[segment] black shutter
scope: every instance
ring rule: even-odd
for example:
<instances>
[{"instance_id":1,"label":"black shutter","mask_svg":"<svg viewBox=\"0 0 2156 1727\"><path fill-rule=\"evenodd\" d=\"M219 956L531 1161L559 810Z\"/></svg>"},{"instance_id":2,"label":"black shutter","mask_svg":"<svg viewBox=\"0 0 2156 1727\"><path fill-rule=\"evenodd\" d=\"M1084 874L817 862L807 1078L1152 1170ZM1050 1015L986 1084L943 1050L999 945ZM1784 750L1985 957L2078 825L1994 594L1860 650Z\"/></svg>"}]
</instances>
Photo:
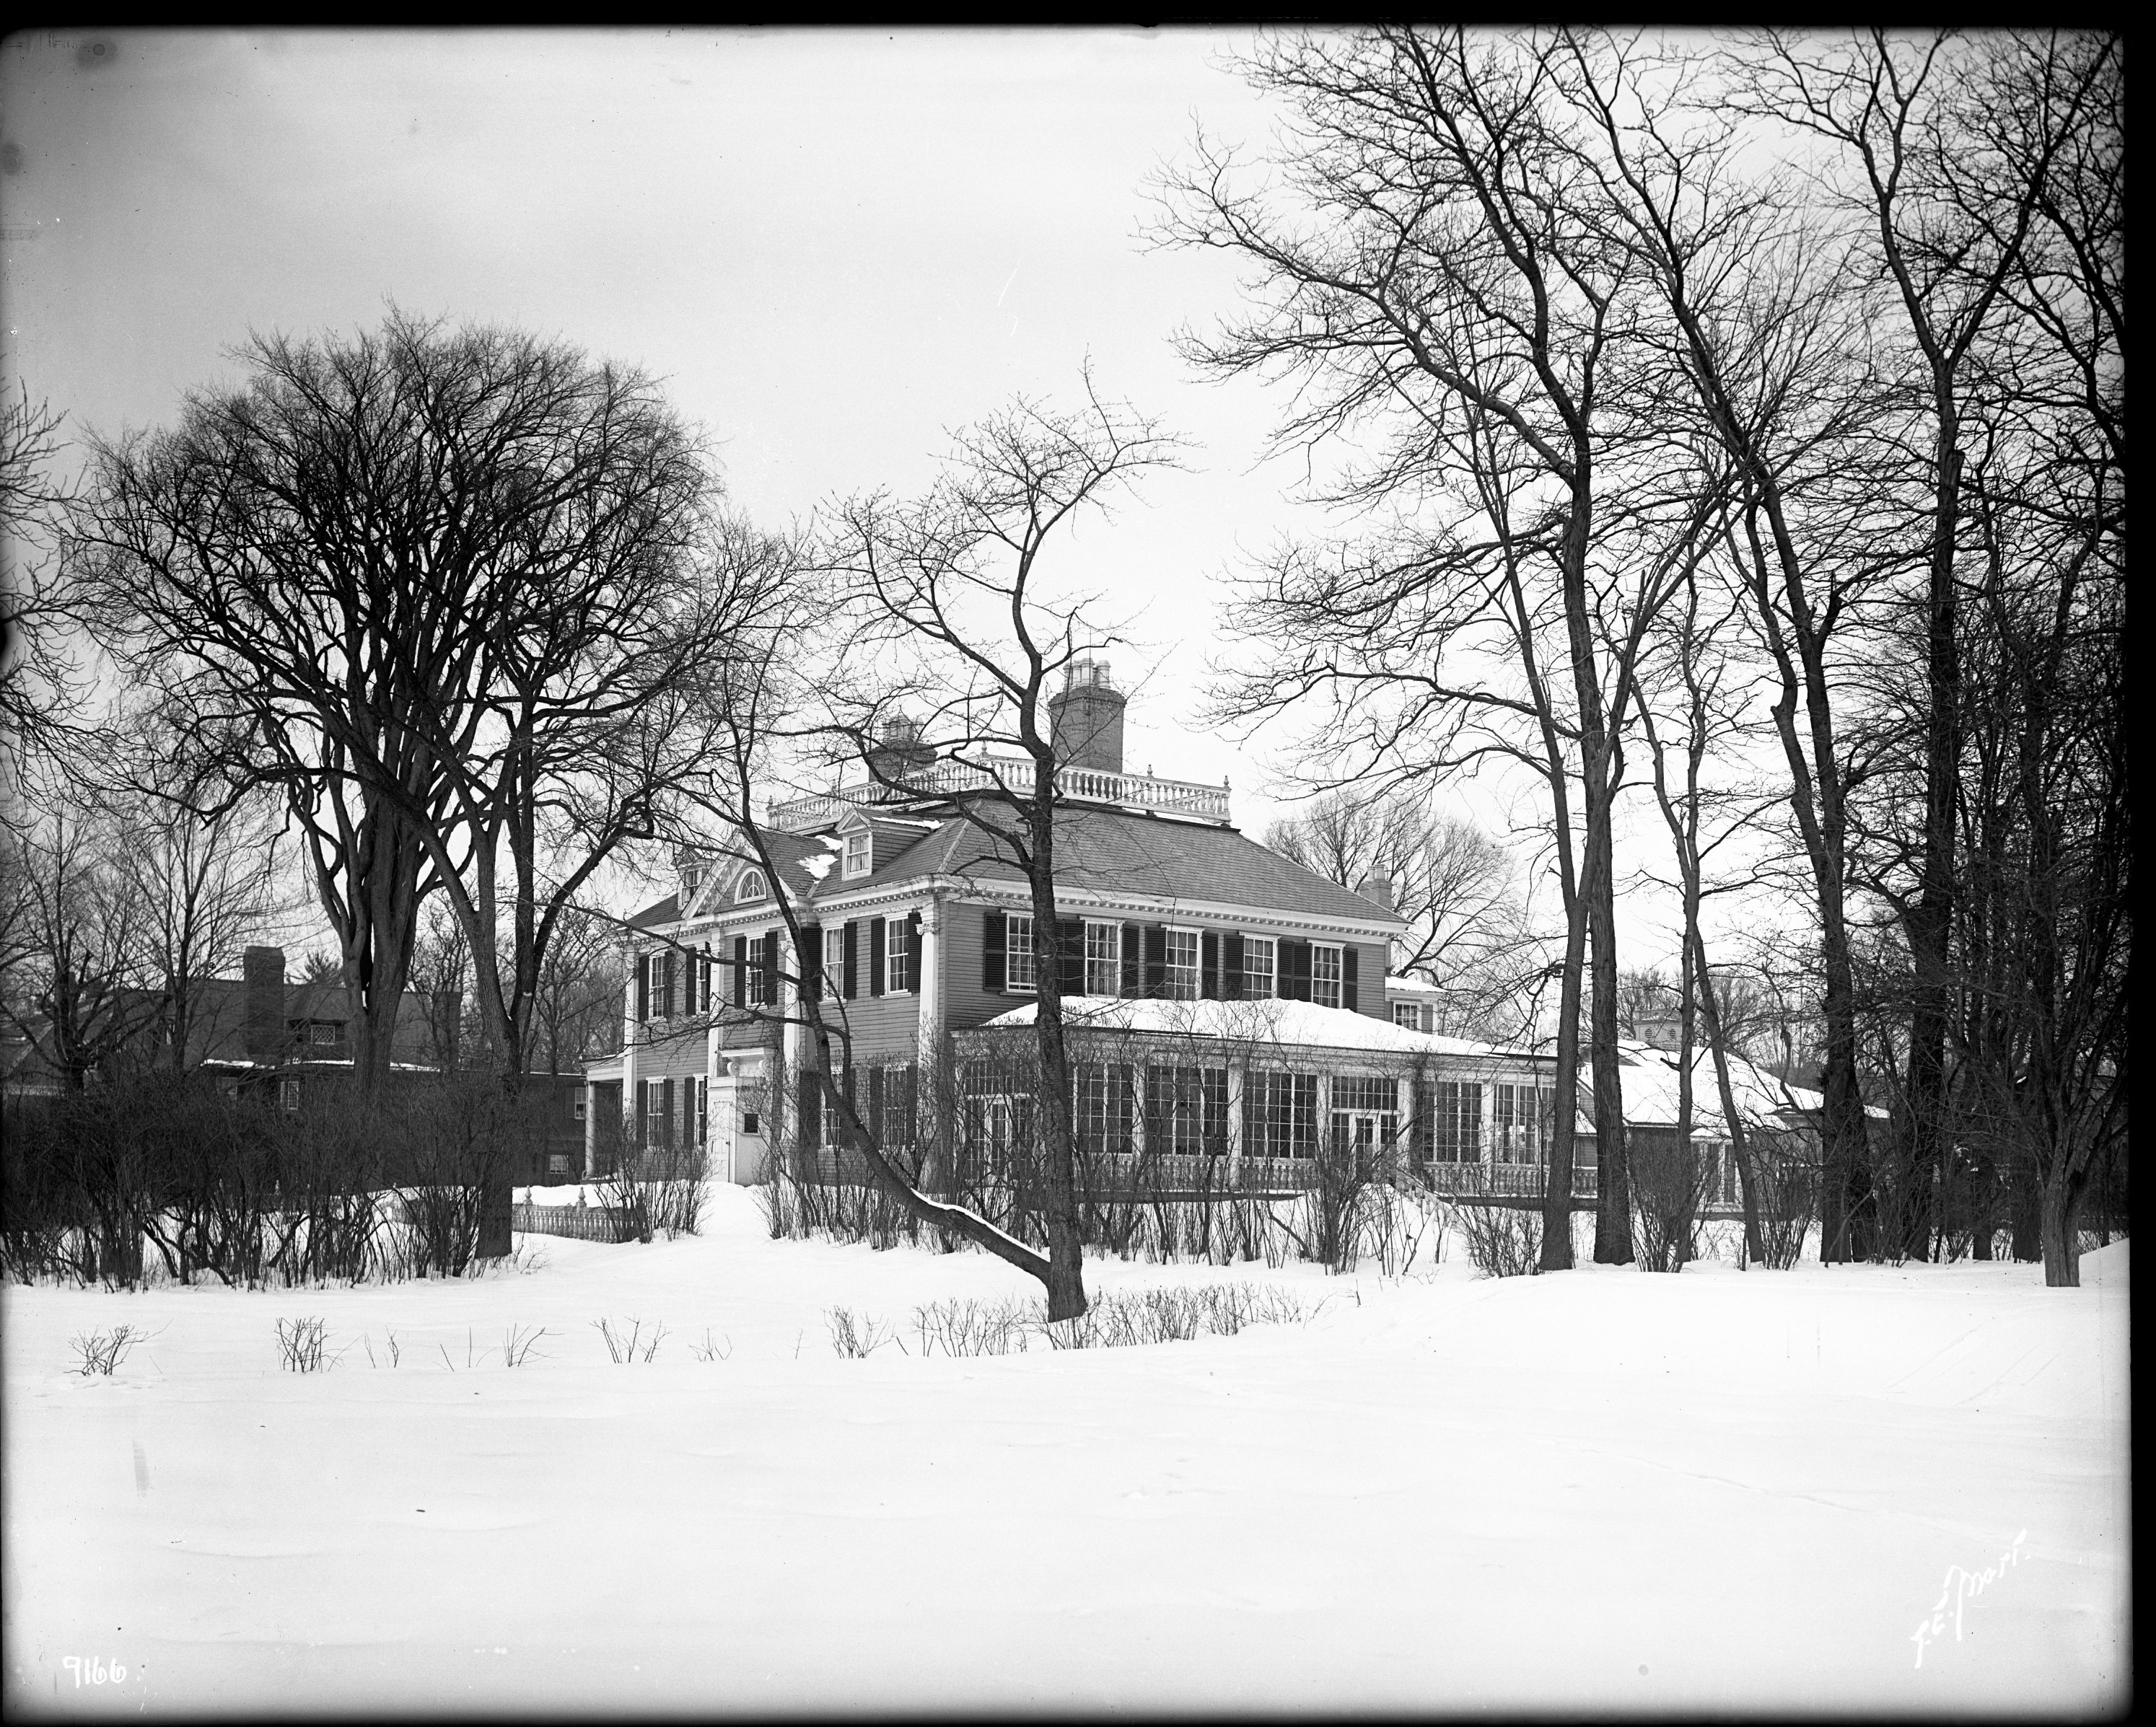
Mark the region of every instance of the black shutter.
<instances>
[{"instance_id":1,"label":"black shutter","mask_svg":"<svg viewBox=\"0 0 2156 1727\"><path fill-rule=\"evenodd\" d=\"M1240 932L1229 933L1222 940L1222 999L1240 1000L1245 996L1245 938Z\"/></svg>"},{"instance_id":2,"label":"black shutter","mask_svg":"<svg viewBox=\"0 0 2156 1727\"><path fill-rule=\"evenodd\" d=\"M649 1081L640 1079L635 1083L634 1116L632 1125L632 1143L640 1142L648 1118Z\"/></svg>"},{"instance_id":3,"label":"black shutter","mask_svg":"<svg viewBox=\"0 0 2156 1727\"><path fill-rule=\"evenodd\" d=\"M1201 997L1205 999L1223 999L1224 993L1222 986L1220 962L1220 938L1215 931L1201 932L1200 945Z\"/></svg>"},{"instance_id":4,"label":"black shutter","mask_svg":"<svg viewBox=\"0 0 2156 1727\"><path fill-rule=\"evenodd\" d=\"M919 994L921 986L920 971L921 951L921 930L922 920L918 911L909 914L906 921L906 952L904 984L909 992Z\"/></svg>"},{"instance_id":5,"label":"black shutter","mask_svg":"<svg viewBox=\"0 0 2156 1727\"><path fill-rule=\"evenodd\" d=\"M843 927L843 995L848 1000L856 999L859 993L857 971L858 924L850 920Z\"/></svg>"},{"instance_id":6,"label":"black shutter","mask_svg":"<svg viewBox=\"0 0 2156 1727\"><path fill-rule=\"evenodd\" d=\"M1358 1011L1358 985L1359 958L1358 949L1351 943L1342 946L1342 1005L1345 1010L1352 1012Z\"/></svg>"},{"instance_id":7,"label":"black shutter","mask_svg":"<svg viewBox=\"0 0 2156 1727\"><path fill-rule=\"evenodd\" d=\"M885 1077L883 1069L880 1067L869 1069L867 1124L871 1135L880 1145L884 1140L885 1106Z\"/></svg>"},{"instance_id":8,"label":"black shutter","mask_svg":"<svg viewBox=\"0 0 2156 1727\"><path fill-rule=\"evenodd\" d=\"M659 1143L665 1147L673 1145L673 1082L670 1078L660 1081L660 1093L659 1115L660 1124Z\"/></svg>"},{"instance_id":9,"label":"black shutter","mask_svg":"<svg viewBox=\"0 0 2156 1727\"><path fill-rule=\"evenodd\" d=\"M820 999L822 992L821 965L821 931L819 925L808 924L800 926L797 940L798 964L804 997L811 1000Z\"/></svg>"},{"instance_id":10,"label":"black shutter","mask_svg":"<svg viewBox=\"0 0 2156 1727\"><path fill-rule=\"evenodd\" d=\"M639 955L636 963L636 1018L639 1023L644 1023L649 1019L649 956Z\"/></svg>"},{"instance_id":11,"label":"black shutter","mask_svg":"<svg viewBox=\"0 0 2156 1727\"><path fill-rule=\"evenodd\" d=\"M1126 997L1135 997L1140 994L1141 974L1141 930L1137 925L1125 924L1121 926L1121 963L1120 994Z\"/></svg>"},{"instance_id":12,"label":"black shutter","mask_svg":"<svg viewBox=\"0 0 2156 1727\"><path fill-rule=\"evenodd\" d=\"M1282 939L1276 945L1276 970L1279 995L1286 999L1307 1002L1312 998L1312 949L1310 942Z\"/></svg>"},{"instance_id":13,"label":"black shutter","mask_svg":"<svg viewBox=\"0 0 2156 1727\"><path fill-rule=\"evenodd\" d=\"M989 910L984 913L983 988L994 993L1004 992L1006 980L1007 915L1000 910Z\"/></svg>"},{"instance_id":14,"label":"black shutter","mask_svg":"<svg viewBox=\"0 0 2156 1727\"><path fill-rule=\"evenodd\" d=\"M747 986L747 958L748 938L742 935L734 937L734 955L729 1000L737 1007L747 1006L750 999Z\"/></svg>"},{"instance_id":15,"label":"black shutter","mask_svg":"<svg viewBox=\"0 0 2156 1727\"><path fill-rule=\"evenodd\" d=\"M1061 990L1066 995L1082 995L1085 992L1085 968L1084 957L1085 924L1082 919L1058 920L1056 929L1060 956L1059 976Z\"/></svg>"},{"instance_id":16,"label":"black shutter","mask_svg":"<svg viewBox=\"0 0 2156 1727\"><path fill-rule=\"evenodd\" d=\"M1144 976L1143 993L1147 997L1158 997L1163 993L1165 981L1165 927L1158 925L1147 925L1143 930Z\"/></svg>"},{"instance_id":17,"label":"black shutter","mask_svg":"<svg viewBox=\"0 0 2156 1727\"><path fill-rule=\"evenodd\" d=\"M821 1145L822 1101L819 1075L813 1072L803 1072L798 1078L799 1097L798 1142L806 1148L815 1149Z\"/></svg>"},{"instance_id":18,"label":"black shutter","mask_svg":"<svg viewBox=\"0 0 2156 1727\"><path fill-rule=\"evenodd\" d=\"M783 999L779 986L781 970L779 953L779 932L774 930L767 933L763 939L766 1005L778 1005Z\"/></svg>"},{"instance_id":19,"label":"black shutter","mask_svg":"<svg viewBox=\"0 0 2156 1727\"><path fill-rule=\"evenodd\" d=\"M886 950L886 922L879 916L870 922L869 971L869 996L880 997L884 993Z\"/></svg>"}]
</instances>

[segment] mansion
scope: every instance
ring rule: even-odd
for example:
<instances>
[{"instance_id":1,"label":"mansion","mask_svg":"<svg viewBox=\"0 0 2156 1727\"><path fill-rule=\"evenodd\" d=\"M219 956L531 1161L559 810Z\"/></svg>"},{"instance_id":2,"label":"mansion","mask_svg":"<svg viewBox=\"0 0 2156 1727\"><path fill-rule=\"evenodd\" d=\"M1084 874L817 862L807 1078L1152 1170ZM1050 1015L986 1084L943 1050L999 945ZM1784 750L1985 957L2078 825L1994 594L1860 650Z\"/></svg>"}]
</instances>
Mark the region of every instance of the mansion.
<instances>
[{"instance_id":1,"label":"mansion","mask_svg":"<svg viewBox=\"0 0 2156 1727\"><path fill-rule=\"evenodd\" d=\"M1225 789L1123 771L1123 697L1097 660L1080 660L1050 703L1060 767L1055 838L1057 939L1083 1152L1166 1151L1293 1186L1321 1141L1407 1149L1418 1161L1514 1171L1519 1192L1535 1191L1553 1105L1549 1058L1432 1034L1432 986L1389 974L1388 953L1404 927L1382 877L1352 892L1252 841L1232 825ZM816 999L846 1093L880 1145L935 1183L949 1161L1010 1145L1030 1109L1031 1022L1040 954L1028 881L977 818L1011 819L968 796L989 783L985 771L933 758L901 727L891 728L864 784L773 805L762 828L774 871L734 857L684 854L675 893L634 917L621 1053L588 1068L587 1170L608 1167L613 1122L630 1145L705 1145L721 1179L756 1181L775 1149L832 1143L803 1007ZM1031 761L997 761L1001 783L1026 788ZM1592 1140L1584 1141L1575 1191L1593 1192ZM803 931L793 953L777 904L783 894Z\"/></svg>"}]
</instances>

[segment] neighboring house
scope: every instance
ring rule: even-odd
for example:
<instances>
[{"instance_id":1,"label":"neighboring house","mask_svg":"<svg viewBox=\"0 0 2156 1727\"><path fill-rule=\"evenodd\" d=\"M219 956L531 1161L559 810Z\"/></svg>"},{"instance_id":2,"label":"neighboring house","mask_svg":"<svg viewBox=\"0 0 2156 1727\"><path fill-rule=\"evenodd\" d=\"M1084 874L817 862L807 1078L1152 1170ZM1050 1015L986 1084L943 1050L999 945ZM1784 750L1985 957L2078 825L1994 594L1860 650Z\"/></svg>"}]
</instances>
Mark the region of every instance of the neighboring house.
<instances>
[{"instance_id":1,"label":"neighboring house","mask_svg":"<svg viewBox=\"0 0 2156 1727\"><path fill-rule=\"evenodd\" d=\"M1174 1084L1195 1099L1175 1115L1177 1142L1239 1156L1306 1157L1320 1130L1409 1143L1424 1154L1538 1155L1547 1119L1548 1058L1428 1035L1430 986L1386 975L1393 938L1406 926L1383 895L1350 892L1251 841L1231 824L1226 789L1122 771L1122 696L1096 662L1081 662L1050 704L1063 766L1056 835L1058 917L1069 939L1064 977L1075 1061L1095 1064L1092 1124L1114 1150L1122 1117L1109 1093ZM927 761L910 736L893 732L881 746L908 776L903 795L866 785L776 805L765 824L778 879L745 864L684 855L678 891L633 918L623 1051L588 1068L591 1166L605 1166L612 1122L643 1144L707 1144L726 1179L755 1181L774 1144L829 1141L808 1037L787 1009L798 974L823 993L827 1019L850 1033L853 1098L887 1143L993 1135L1009 1114L1009 1058L1029 1048L1037 952L1028 884L955 802L983 782L978 770ZM785 956L780 894L804 926L804 953ZM1005 783L1027 783L1029 761L998 763Z\"/></svg>"}]
</instances>

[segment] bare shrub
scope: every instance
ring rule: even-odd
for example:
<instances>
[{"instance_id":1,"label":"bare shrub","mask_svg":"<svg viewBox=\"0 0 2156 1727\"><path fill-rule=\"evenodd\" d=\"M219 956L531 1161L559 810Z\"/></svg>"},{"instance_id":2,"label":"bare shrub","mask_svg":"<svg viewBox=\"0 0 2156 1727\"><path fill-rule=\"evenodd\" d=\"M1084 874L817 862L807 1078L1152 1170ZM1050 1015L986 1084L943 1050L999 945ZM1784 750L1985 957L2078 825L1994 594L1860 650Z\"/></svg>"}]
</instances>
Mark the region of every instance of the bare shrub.
<instances>
[{"instance_id":1,"label":"bare shrub","mask_svg":"<svg viewBox=\"0 0 2156 1727\"><path fill-rule=\"evenodd\" d=\"M1250 1325L1298 1323L1312 1316L1292 1292L1273 1286L1231 1284L1200 1286L1168 1285L1133 1291L1109 1291L1096 1297L1086 1314L1068 1320L1049 1322L1043 1303L1033 1304L1033 1325L1056 1349L1116 1347L1191 1340L1201 1335L1235 1335Z\"/></svg>"},{"instance_id":2,"label":"bare shrub","mask_svg":"<svg viewBox=\"0 0 2156 1727\"><path fill-rule=\"evenodd\" d=\"M939 1349L950 1356L986 1356L1024 1352L1031 1327L1032 1309L1023 1300L1014 1298L999 1304L975 1299L952 1299L929 1304L914 1309L913 1324L920 1353L927 1356Z\"/></svg>"},{"instance_id":3,"label":"bare shrub","mask_svg":"<svg viewBox=\"0 0 2156 1727\"><path fill-rule=\"evenodd\" d=\"M689 1345L693 1358L701 1363L729 1360L733 1348L729 1334L716 1338L708 1326L701 1341L691 1341Z\"/></svg>"},{"instance_id":4,"label":"bare shrub","mask_svg":"<svg viewBox=\"0 0 2156 1727\"><path fill-rule=\"evenodd\" d=\"M513 1324L506 1335L502 1352L504 1366L512 1368L521 1366L528 1360L536 1345L547 1334L545 1326L528 1333Z\"/></svg>"},{"instance_id":5,"label":"bare shrub","mask_svg":"<svg viewBox=\"0 0 2156 1727\"><path fill-rule=\"evenodd\" d=\"M1482 1277L1495 1278L1537 1274L1543 1234L1540 1212L1522 1205L1503 1203L1455 1185L1439 1191L1447 1207L1447 1223L1460 1238L1471 1263Z\"/></svg>"},{"instance_id":6,"label":"bare shrub","mask_svg":"<svg viewBox=\"0 0 2156 1727\"><path fill-rule=\"evenodd\" d=\"M877 1321L844 1307L834 1307L826 1311L825 1324L834 1352L844 1359L865 1359L882 1345L895 1340L895 1327L888 1322Z\"/></svg>"},{"instance_id":7,"label":"bare shrub","mask_svg":"<svg viewBox=\"0 0 2156 1727\"><path fill-rule=\"evenodd\" d=\"M1750 1136L1755 1198L1758 1212L1763 1263L1767 1268L1788 1269L1798 1263L1817 1212L1819 1171L1811 1152L1801 1136L1753 1130Z\"/></svg>"},{"instance_id":8,"label":"bare shrub","mask_svg":"<svg viewBox=\"0 0 2156 1727\"><path fill-rule=\"evenodd\" d=\"M288 1371L301 1373L326 1371L335 1359L326 1355L326 1321L321 1317L305 1317L290 1320L280 1319L275 1323L281 1366Z\"/></svg>"},{"instance_id":9,"label":"bare shrub","mask_svg":"<svg viewBox=\"0 0 2156 1727\"><path fill-rule=\"evenodd\" d=\"M384 1354L393 1369L401 1365L401 1354L402 1345L393 1329L385 1327L386 1340ZM381 1364L376 1356L369 1337L363 1333L362 1341L371 1366L378 1367Z\"/></svg>"},{"instance_id":10,"label":"bare shrub","mask_svg":"<svg viewBox=\"0 0 2156 1727\"><path fill-rule=\"evenodd\" d=\"M1699 1256L1702 1213L1712 1191L1716 1170L1712 1157L1703 1156L1696 1145L1677 1143L1676 1135L1641 1129L1629 1135L1627 1147L1635 1221L1637 1268L1643 1272L1674 1273Z\"/></svg>"},{"instance_id":11,"label":"bare shrub","mask_svg":"<svg viewBox=\"0 0 2156 1727\"><path fill-rule=\"evenodd\" d=\"M85 1377L94 1375L111 1376L132 1348L142 1341L146 1335L139 1328L122 1324L108 1331L76 1336L69 1340L79 1358L79 1371Z\"/></svg>"},{"instance_id":12,"label":"bare shrub","mask_svg":"<svg viewBox=\"0 0 2156 1727\"><path fill-rule=\"evenodd\" d=\"M654 1325L647 1336L642 1321L631 1318L620 1328L603 1318L590 1322L601 1334L613 1362L619 1366L639 1361L649 1363L654 1357L665 1331L662 1325Z\"/></svg>"}]
</instances>

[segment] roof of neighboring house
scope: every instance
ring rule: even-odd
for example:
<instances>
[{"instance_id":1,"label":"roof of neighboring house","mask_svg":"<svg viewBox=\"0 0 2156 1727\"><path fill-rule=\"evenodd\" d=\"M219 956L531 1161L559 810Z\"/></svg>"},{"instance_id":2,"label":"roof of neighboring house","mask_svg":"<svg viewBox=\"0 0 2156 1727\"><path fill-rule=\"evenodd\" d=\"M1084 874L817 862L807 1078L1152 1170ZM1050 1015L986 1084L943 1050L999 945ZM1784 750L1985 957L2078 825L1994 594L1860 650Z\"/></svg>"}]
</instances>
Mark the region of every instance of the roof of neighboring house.
<instances>
[{"instance_id":1,"label":"roof of neighboring house","mask_svg":"<svg viewBox=\"0 0 2156 1727\"><path fill-rule=\"evenodd\" d=\"M670 894L665 898L634 914L628 920L629 928L635 929L654 928L680 920L680 905L678 894Z\"/></svg>"},{"instance_id":2,"label":"roof of neighboring house","mask_svg":"<svg viewBox=\"0 0 2156 1727\"><path fill-rule=\"evenodd\" d=\"M1673 1126L1677 1122L1681 1070L1676 1054L1644 1043L1620 1038L1618 1046L1625 1119L1629 1125ZM1738 1109L1749 1125L1788 1128L1823 1108L1823 1097L1818 1091L1780 1081L1733 1051L1727 1055L1732 1093ZM1727 1133L1713 1056L1708 1048L1695 1052L1692 1070L1693 1111L1696 1136L1720 1137Z\"/></svg>"},{"instance_id":3,"label":"roof of neighboring house","mask_svg":"<svg viewBox=\"0 0 2156 1727\"><path fill-rule=\"evenodd\" d=\"M1230 828L1075 805L1057 812L1055 874L1060 887L1101 893L1237 905L1315 919L1405 925L1394 913L1285 858ZM993 841L966 817L952 816L940 822L926 836L860 879L822 881L817 897L855 891L936 874L960 875L974 880L1019 883L1025 879L1015 862L997 854Z\"/></svg>"},{"instance_id":4,"label":"roof of neighboring house","mask_svg":"<svg viewBox=\"0 0 2156 1727\"><path fill-rule=\"evenodd\" d=\"M1075 997L1064 1001L1065 1023L1074 1029L1098 1029L1184 1035L1290 1045L1380 1051L1390 1053L1473 1056L1517 1056L1527 1053L1485 1043L1414 1032L1373 1017L1301 1002L1280 999L1230 1001ZM1037 1003L1028 1002L986 1022L986 1028L1019 1027L1034 1024Z\"/></svg>"}]
</instances>

